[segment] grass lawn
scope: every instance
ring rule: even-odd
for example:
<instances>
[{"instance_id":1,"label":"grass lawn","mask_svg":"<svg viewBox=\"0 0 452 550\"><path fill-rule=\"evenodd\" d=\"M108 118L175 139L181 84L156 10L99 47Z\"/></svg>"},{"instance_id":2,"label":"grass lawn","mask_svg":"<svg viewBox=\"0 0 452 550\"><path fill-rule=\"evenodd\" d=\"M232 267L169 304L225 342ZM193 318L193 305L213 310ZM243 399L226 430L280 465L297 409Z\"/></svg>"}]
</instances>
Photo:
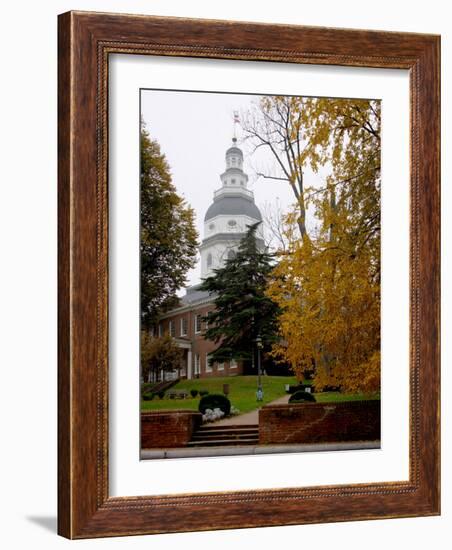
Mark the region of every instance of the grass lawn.
<instances>
[{"instance_id":1,"label":"grass lawn","mask_svg":"<svg viewBox=\"0 0 452 550\"><path fill-rule=\"evenodd\" d=\"M201 379L182 380L175 385L172 389L180 390L184 389L189 392L192 389L202 390L203 389L208 390L210 394L216 393L223 394L223 384L227 383L230 387L230 392L228 396L232 405L244 413L252 411L260 406L285 395L285 384L296 384L296 377L270 376L262 376L262 383L264 394L263 402L256 402L257 376L235 376L233 377L228 377ZM156 396L152 401L142 401L142 410L179 409L187 409L198 410L199 395L195 398L190 397L186 399L160 399Z\"/></svg>"},{"instance_id":2,"label":"grass lawn","mask_svg":"<svg viewBox=\"0 0 452 550\"><path fill-rule=\"evenodd\" d=\"M271 376L263 376L262 381L264 396L263 402L256 402L257 376L236 376L228 377L203 379L181 380L171 389L186 390L197 389L198 391L204 389L212 393L223 393L223 384L227 383L230 387L229 397L231 404L243 413L249 412L286 394L285 389L286 384L295 385L296 381L295 377ZM199 394L195 399L190 396L186 399L160 399L156 396L152 401L142 401L141 407L143 411L147 410L178 409L198 410ZM368 394L357 393L353 394L344 394L337 392L314 393L317 401L321 403L330 402L339 402L372 399L380 399L380 393Z\"/></svg>"}]
</instances>

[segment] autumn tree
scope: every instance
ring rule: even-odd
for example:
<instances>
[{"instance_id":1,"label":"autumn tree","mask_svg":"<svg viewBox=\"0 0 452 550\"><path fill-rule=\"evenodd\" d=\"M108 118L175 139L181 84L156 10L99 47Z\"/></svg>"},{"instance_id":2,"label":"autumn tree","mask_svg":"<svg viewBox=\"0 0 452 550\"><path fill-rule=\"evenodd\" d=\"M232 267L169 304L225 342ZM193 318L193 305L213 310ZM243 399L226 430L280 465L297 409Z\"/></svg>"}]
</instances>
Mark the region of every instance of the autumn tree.
<instances>
[{"instance_id":1,"label":"autumn tree","mask_svg":"<svg viewBox=\"0 0 452 550\"><path fill-rule=\"evenodd\" d=\"M264 148L271 153L274 161L273 169L255 171L258 177L280 181L290 186L295 200L297 212L296 220L301 238L307 236L306 223L305 174L305 167L311 155L315 153L315 145L310 141L306 141L303 124L303 104L313 101L309 98L302 98L287 96L263 96L255 107L241 115L242 127L245 142L250 143L253 153L259 149Z\"/></svg>"},{"instance_id":2,"label":"autumn tree","mask_svg":"<svg viewBox=\"0 0 452 550\"><path fill-rule=\"evenodd\" d=\"M289 245L287 237L288 229L287 225L289 220L287 214L283 209L278 199L271 202L265 202L261 208L263 220L265 239L265 243L269 250L277 250L279 255L286 253Z\"/></svg>"},{"instance_id":3,"label":"autumn tree","mask_svg":"<svg viewBox=\"0 0 452 550\"><path fill-rule=\"evenodd\" d=\"M262 248L255 235L260 222L249 227L245 236L240 242L237 252L233 258L227 259L224 266L214 270L214 274L203 281L200 289L210 292L214 298L215 309L207 316L208 326L204 337L219 345L210 356L211 361L240 360L252 360L255 352L255 343L258 336L262 339L264 354L270 351L277 333L277 320L278 305L266 295L267 278L273 267L272 256Z\"/></svg>"},{"instance_id":4,"label":"autumn tree","mask_svg":"<svg viewBox=\"0 0 452 550\"><path fill-rule=\"evenodd\" d=\"M380 377L380 122L379 103L374 101L313 99L308 102L299 99L299 108L303 137L312 153L302 161L310 164L314 172L327 165L330 170L323 186L319 188L304 187L304 206L313 205L317 222L316 231L310 238L301 240L293 231L291 224L299 215L297 208L287 219L287 237L290 246L272 273L267 293L282 308L279 322L281 339L273 346L273 354L289 362L299 378L315 364L315 384L320 388L329 385L339 385L346 391L373 391L379 389Z\"/></svg>"},{"instance_id":5,"label":"autumn tree","mask_svg":"<svg viewBox=\"0 0 452 550\"><path fill-rule=\"evenodd\" d=\"M183 355L183 350L177 346L173 338L168 335L161 337L151 337L148 331L141 331L141 374L143 379L149 382L159 380L161 373L170 372L180 367L181 362Z\"/></svg>"},{"instance_id":6,"label":"autumn tree","mask_svg":"<svg viewBox=\"0 0 452 550\"><path fill-rule=\"evenodd\" d=\"M379 389L380 301L379 277L375 269L375 261L369 247L364 247L357 251L355 243L343 234L343 227L349 227L342 213L335 212L328 220L318 238L302 245L298 238L291 241L290 253L283 256L275 268L267 291L269 296L280 305L282 311L279 321L281 339L273 345L274 356L290 363L299 381L315 364L315 384L318 389L328 386L340 386L345 391L373 391ZM330 239L329 222L334 221L337 226L334 245Z\"/></svg>"},{"instance_id":7,"label":"autumn tree","mask_svg":"<svg viewBox=\"0 0 452 550\"><path fill-rule=\"evenodd\" d=\"M379 267L380 258L379 249L380 244L381 148L380 128L381 120L379 101L352 99L312 99L303 109L302 123L305 129L306 138L315 144L315 154L310 156L310 167L315 171L326 165L331 166L331 173L322 189L306 188L306 198L308 202L312 199L315 204L319 195L327 195L331 205L335 206L337 211L346 209L349 228L353 233L357 247L373 244L373 256Z\"/></svg>"},{"instance_id":8,"label":"autumn tree","mask_svg":"<svg viewBox=\"0 0 452 550\"><path fill-rule=\"evenodd\" d=\"M156 141L151 139L142 122L140 149L140 174L141 238L141 317L143 326L147 327L153 324L161 312L177 302L176 291L185 285L187 271L195 265L198 244L193 211L177 193L172 181L169 166Z\"/></svg>"}]
</instances>

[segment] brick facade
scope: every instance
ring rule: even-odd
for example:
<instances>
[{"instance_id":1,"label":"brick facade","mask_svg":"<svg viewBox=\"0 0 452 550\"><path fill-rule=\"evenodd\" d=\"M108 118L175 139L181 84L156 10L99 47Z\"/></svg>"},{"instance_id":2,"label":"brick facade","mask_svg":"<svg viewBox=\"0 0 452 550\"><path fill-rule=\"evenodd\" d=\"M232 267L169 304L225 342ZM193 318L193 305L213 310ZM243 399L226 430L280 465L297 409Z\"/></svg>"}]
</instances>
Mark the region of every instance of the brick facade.
<instances>
[{"instance_id":1,"label":"brick facade","mask_svg":"<svg viewBox=\"0 0 452 550\"><path fill-rule=\"evenodd\" d=\"M214 351L218 345L213 342L205 339L203 335L207 325L201 319L214 309L210 302L177 309L161 318L155 330L159 336L170 335L175 338L177 343L184 350L184 357L178 375L182 378L190 378L190 371L188 363L191 359L191 378L227 377L243 374L243 366L241 362L234 362L214 363L211 367L207 363L208 354Z\"/></svg>"},{"instance_id":2,"label":"brick facade","mask_svg":"<svg viewBox=\"0 0 452 550\"><path fill-rule=\"evenodd\" d=\"M190 440L194 430L200 426L202 421L202 416L200 412L181 410L173 410L169 411L150 411L141 413L141 449L156 448L170 448L185 447Z\"/></svg>"},{"instance_id":3,"label":"brick facade","mask_svg":"<svg viewBox=\"0 0 452 550\"><path fill-rule=\"evenodd\" d=\"M295 444L327 442L375 441L380 439L380 400L375 400L338 403L324 403L269 405L262 407L259 412L259 444Z\"/></svg>"}]
</instances>

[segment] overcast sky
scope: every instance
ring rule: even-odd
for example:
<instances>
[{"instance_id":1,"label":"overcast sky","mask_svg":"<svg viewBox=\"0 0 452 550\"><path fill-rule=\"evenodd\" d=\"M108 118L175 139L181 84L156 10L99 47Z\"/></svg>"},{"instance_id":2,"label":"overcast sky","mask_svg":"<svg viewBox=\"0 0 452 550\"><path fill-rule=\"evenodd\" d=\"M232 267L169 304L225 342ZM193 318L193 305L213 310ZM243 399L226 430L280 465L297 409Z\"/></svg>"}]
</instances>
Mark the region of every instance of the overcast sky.
<instances>
[{"instance_id":1,"label":"overcast sky","mask_svg":"<svg viewBox=\"0 0 452 550\"><path fill-rule=\"evenodd\" d=\"M244 112L261 99L258 95L148 90L141 90L141 113L151 138L157 140L170 166L174 185L179 193L194 208L200 241L203 237L203 223L205 212L213 200L213 192L221 187L220 175L225 169L225 153L227 148L231 146L234 129L233 116L234 111ZM237 124L237 133L238 143L244 153L244 170L249 176L248 188L254 192L256 205L263 211L265 204L279 202L284 211L289 211L294 199L292 192L286 182L257 178L255 170L272 168L275 162L270 152L261 147L258 152L251 156L248 144L241 144L241 129ZM197 267L188 273L188 285L200 283L200 266L198 261ZM321 182L319 177L313 174L308 174L309 185L318 186ZM308 213L308 223L312 222L312 214Z\"/></svg>"}]
</instances>

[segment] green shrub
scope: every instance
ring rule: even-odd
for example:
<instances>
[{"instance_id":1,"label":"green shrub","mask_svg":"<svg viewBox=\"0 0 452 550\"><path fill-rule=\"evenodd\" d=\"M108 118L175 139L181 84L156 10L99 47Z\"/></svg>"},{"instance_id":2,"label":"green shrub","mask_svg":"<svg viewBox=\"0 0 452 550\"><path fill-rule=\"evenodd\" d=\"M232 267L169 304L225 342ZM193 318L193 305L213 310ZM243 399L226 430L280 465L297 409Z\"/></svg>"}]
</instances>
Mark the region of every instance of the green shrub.
<instances>
[{"instance_id":1,"label":"green shrub","mask_svg":"<svg viewBox=\"0 0 452 550\"><path fill-rule=\"evenodd\" d=\"M199 394L201 397L205 396L209 394L209 391L205 389L201 389L200 391L199 389Z\"/></svg>"},{"instance_id":2,"label":"green shrub","mask_svg":"<svg viewBox=\"0 0 452 550\"><path fill-rule=\"evenodd\" d=\"M289 403L295 403L312 402L316 402L315 396L310 393L303 391L296 391L289 399Z\"/></svg>"},{"instance_id":3,"label":"green shrub","mask_svg":"<svg viewBox=\"0 0 452 550\"><path fill-rule=\"evenodd\" d=\"M142 397L144 401L149 401L154 399L155 395L153 392L145 392Z\"/></svg>"},{"instance_id":4,"label":"green shrub","mask_svg":"<svg viewBox=\"0 0 452 550\"><path fill-rule=\"evenodd\" d=\"M203 396L200 400L199 405L199 410L203 415L207 409L213 409L218 408L222 410L227 417L230 414L231 406L230 400L222 394L211 394Z\"/></svg>"},{"instance_id":5,"label":"green shrub","mask_svg":"<svg viewBox=\"0 0 452 550\"><path fill-rule=\"evenodd\" d=\"M306 390L306 386L302 384L298 384L296 385L290 385L289 388L288 392L289 394L293 394L299 391L304 391Z\"/></svg>"},{"instance_id":6,"label":"green shrub","mask_svg":"<svg viewBox=\"0 0 452 550\"><path fill-rule=\"evenodd\" d=\"M191 395L194 399L198 394L198 390L196 389L191 389L190 392Z\"/></svg>"},{"instance_id":7,"label":"green shrub","mask_svg":"<svg viewBox=\"0 0 452 550\"><path fill-rule=\"evenodd\" d=\"M160 399L163 399L165 395L165 392L163 391L159 391L158 394L157 394Z\"/></svg>"}]
</instances>

